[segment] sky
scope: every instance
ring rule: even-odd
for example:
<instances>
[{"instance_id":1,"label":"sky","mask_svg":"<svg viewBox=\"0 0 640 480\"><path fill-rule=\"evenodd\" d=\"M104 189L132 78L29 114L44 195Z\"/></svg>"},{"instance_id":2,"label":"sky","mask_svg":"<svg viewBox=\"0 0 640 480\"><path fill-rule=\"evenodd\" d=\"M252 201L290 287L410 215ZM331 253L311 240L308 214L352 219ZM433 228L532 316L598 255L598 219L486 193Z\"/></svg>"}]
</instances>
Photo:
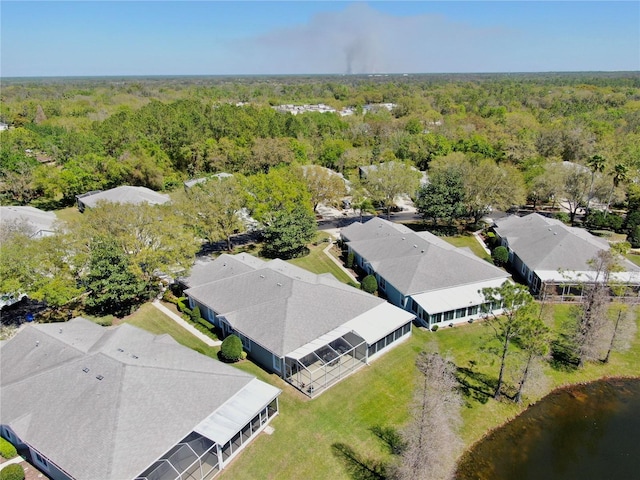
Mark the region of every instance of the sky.
<instances>
[{"instance_id":1,"label":"sky","mask_svg":"<svg viewBox=\"0 0 640 480\"><path fill-rule=\"evenodd\" d=\"M640 1L371 1L367 2L315 1L52 1L46 2L1 0L0 5L0 77L46 76L311 74L530 72L567 71L640 71Z\"/></svg>"}]
</instances>

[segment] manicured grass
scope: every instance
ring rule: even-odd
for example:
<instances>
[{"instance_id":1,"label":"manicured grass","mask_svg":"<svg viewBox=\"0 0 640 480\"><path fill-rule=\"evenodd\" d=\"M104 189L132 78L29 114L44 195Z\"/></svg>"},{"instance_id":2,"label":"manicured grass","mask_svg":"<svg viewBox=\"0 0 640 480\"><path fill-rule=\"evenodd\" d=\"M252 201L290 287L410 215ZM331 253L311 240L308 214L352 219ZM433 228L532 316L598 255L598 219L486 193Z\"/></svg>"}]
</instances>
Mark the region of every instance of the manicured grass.
<instances>
[{"instance_id":1,"label":"manicured grass","mask_svg":"<svg viewBox=\"0 0 640 480\"><path fill-rule=\"evenodd\" d=\"M473 253L479 257L486 260L490 261L491 257L484 250L473 235L456 235L458 236L443 237L441 238L456 247L466 247L470 248Z\"/></svg>"},{"instance_id":2,"label":"manicured grass","mask_svg":"<svg viewBox=\"0 0 640 480\"><path fill-rule=\"evenodd\" d=\"M547 364L543 369L546 381L536 394L526 398L524 405L517 405L507 400L495 401L491 396L499 365L497 358L489 352L484 341L492 332L482 321L431 332L415 327L411 338L311 401L275 375L268 373L249 361L243 361L234 365L281 389L283 394L279 397L280 415L271 422L275 430L272 435L261 434L220 476L224 479L350 479L342 456L336 455L334 446L339 443L347 445L362 459L383 462L392 459L387 446L371 430L377 426L400 429L409 419L409 410L418 373L414 365L419 351L438 351L461 369L459 378L472 387L464 392L463 425L461 432L465 447L469 447L489 431L517 415L530 403L536 401L556 386L589 381L608 376L638 376L640 372L640 334L636 337L631 349L622 353L614 353L606 366L598 363L589 364L580 370L556 370ZM218 349L208 347L149 304L123 320L157 334L168 333L180 343L215 358ZM568 317L572 305L554 305L552 324L554 328Z\"/></svg>"},{"instance_id":3,"label":"manicured grass","mask_svg":"<svg viewBox=\"0 0 640 480\"><path fill-rule=\"evenodd\" d=\"M625 257L632 262L637 265L640 266L640 254L636 253L628 253Z\"/></svg>"},{"instance_id":4,"label":"manicured grass","mask_svg":"<svg viewBox=\"0 0 640 480\"><path fill-rule=\"evenodd\" d=\"M79 219L82 215L76 206L68 207L60 210L56 210L55 213L59 220L66 222L70 222Z\"/></svg>"},{"instance_id":5,"label":"manicured grass","mask_svg":"<svg viewBox=\"0 0 640 480\"><path fill-rule=\"evenodd\" d=\"M340 281L344 283L348 283L353 280L335 264L323 251L328 244L326 243L320 243L316 246L312 245L309 246L310 252L307 256L290 260L288 261L297 266L305 269L317 274L327 273L331 273Z\"/></svg>"},{"instance_id":6,"label":"manicured grass","mask_svg":"<svg viewBox=\"0 0 640 480\"><path fill-rule=\"evenodd\" d=\"M286 385L278 377L268 374L249 362L242 362L238 367L254 374L263 380L276 385L283 390L280 400L280 415L271 423L276 430L272 436L263 435L248 447L220 477L231 479L295 479L299 478L322 479L349 479L342 460L333 453L332 444L344 443L365 459L384 461L391 459L386 446L370 431L373 426L400 428L409 419L408 412L417 375L414 364L417 355L421 350L438 351L455 363L458 368L469 369L460 377L478 390L469 390L464 398L462 435L465 447L469 447L489 431L517 415L531 402L536 401L555 387L567 384L589 381L608 376L624 375L637 377L640 372L640 335L636 335L632 349L626 352L613 354L609 365L591 364L577 371L554 370L549 365L544 368L546 381L536 395L526 398L524 405L517 405L508 400L496 401L490 396L499 368L498 360L486 350L484 340L492 332L481 321L449 328L444 328L434 333L415 328L412 338L315 399L310 401ZM554 305L554 324L559 322L569 313L570 305Z\"/></svg>"},{"instance_id":7,"label":"manicured grass","mask_svg":"<svg viewBox=\"0 0 640 480\"><path fill-rule=\"evenodd\" d=\"M140 307L136 312L117 323L125 322L143 329L157 335L168 334L174 338L179 343L183 345L213 358L217 358L218 347L210 347L183 328L161 312L151 304L147 303Z\"/></svg>"},{"instance_id":8,"label":"manicured grass","mask_svg":"<svg viewBox=\"0 0 640 480\"><path fill-rule=\"evenodd\" d=\"M249 446L223 474L221 478L232 479L348 479L342 460L333 453L332 445L336 443L346 444L363 457L371 459L388 459L390 455L384 443L370 431L375 426L392 427L402 425L408 418L408 410L417 373L414 364L416 354L433 334L416 329L412 337L371 364L361 369L313 400L308 399L273 375L268 375L247 362L240 363L239 367L284 390L279 400L281 414L271 422L276 431L270 436L264 434Z\"/></svg>"}]
</instances>

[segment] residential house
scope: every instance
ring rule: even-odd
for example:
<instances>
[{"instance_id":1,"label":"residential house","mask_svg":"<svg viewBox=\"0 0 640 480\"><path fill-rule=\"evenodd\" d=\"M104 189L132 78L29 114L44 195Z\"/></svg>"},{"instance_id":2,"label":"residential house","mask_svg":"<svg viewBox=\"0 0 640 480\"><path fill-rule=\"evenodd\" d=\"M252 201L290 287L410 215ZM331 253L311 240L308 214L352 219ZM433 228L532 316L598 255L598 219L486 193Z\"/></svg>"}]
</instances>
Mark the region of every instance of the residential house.
<instances>
[{"instance_id":1,"label":"residential house","mask_svg":"<svg viewBox=\"0 0 640 480\"><path fill-rule=\"evenodd\" d=\"M381 299L338 281L330 274L317 275L278 259L266 262L246 254L233 255L223 254L215 260L195 265L190 276L184 280L191 309L198 306L203 317L221 329L223 335L235 334L241 338L245 350L252 359L266 369L277 374L309 396L315 396L389 349L409 337L414 316L389 304Z\"/></svg>"},{"instance_id":2,"label":"residential house","mask_svg":"<svg viewBox=\"0 0 640 480\"><path fill-rule=\"evenodd\" d=\"M168 335L157 336L127 324L107 329L81 317L65 323L26 325L13 338L1 344L0 433L30 459L33 464L50 478L87 480L134 479L143 480L211 479L252 441L278 412L279 389L265 383L248 374L180 345Z\"/></svg>"},{"instance_id":3,"label":"residential house","mask_svg":"<svg viewBox=\"0 0 640 480\"><path fill-rule=\"evenodd\" d=\"M164 204L170 201L169 195L159 193L145 187L135 186L121 186L105 191L93 191L80 195L76 195L77 205L80 212L84 212L85 208L93 208L100 202L105 202L127 204L138 204L147 203L153 205Z\"/></svg>"},{"instance_id":4,"label":"residential house","mask_svg":"<svg viewBox=\"0 0 640 480\"><path fill-rule=\"evenodd\" d=\"M457 248L428 232L414 232L407 227L376 217L364 223L354 223L341 230L341 238L349 252L353 254L357 266L369 274L375 275L380 292L393 304L415 314L426 326L453 324L476 319L491 312L501 313L501 306L486 302L482 293L483 288L499 287L511 277L508 273L479 258L467 248Z\"/></svg>"},{"instance_id":5,"label":"residential house","mask_svg":"<svg viewBox=\"0 0 640 480\"><path fill-rule=\"evenodd\" d=\"M561 221L543 216L536 212L522 217L512 215L495 221L493 228L500 243L509 250L509 261L513 271L520 275L534 294L556 296L566 300L582 294L582 284L595 281L596 273L589 263L601 250L609 250L610 246L606 239L594 236L584 229L567 226ZM637 291L640 284L640 268L625 258L621 263L622 271L613 273L612 279L632 286L631 291Z\"/></svg>"},{"instance_id":6,"label":"residential house","mask_svg":"<svg viewBox=\"0 0 640 480\"><path fill-rule=\"evenodd\" d=\"M54 225L57 219L55 213L41 210L34 207L26 206L0 206L0 225L4 228L24 228L27 234L32 238L40 238L54 234Z\"/></svg>"}]
</instances>

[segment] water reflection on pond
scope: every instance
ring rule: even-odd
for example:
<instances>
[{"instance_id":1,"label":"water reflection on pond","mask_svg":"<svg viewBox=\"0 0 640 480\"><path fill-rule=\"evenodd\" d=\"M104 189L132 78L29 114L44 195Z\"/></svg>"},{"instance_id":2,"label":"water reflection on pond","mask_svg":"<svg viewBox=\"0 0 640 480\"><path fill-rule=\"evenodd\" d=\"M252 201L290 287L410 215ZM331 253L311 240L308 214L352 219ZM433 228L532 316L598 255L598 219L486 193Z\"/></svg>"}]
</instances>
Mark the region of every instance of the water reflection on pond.
<instances>
[{"instance_id":1,"label":"water reflection on pond","mask_svg":"<svg viewBox=\"0 0 640 480\"><path fill-rule=\"evenodd\" d=\"M622 479L640 478L640 380L616 380L612 379L571 387L554 392L530 408L510 423L492 433L465 456L458 470L456 478L460 480L476 479L480 480L577 479L583 480Z\"/></svg>"}]
</instances>

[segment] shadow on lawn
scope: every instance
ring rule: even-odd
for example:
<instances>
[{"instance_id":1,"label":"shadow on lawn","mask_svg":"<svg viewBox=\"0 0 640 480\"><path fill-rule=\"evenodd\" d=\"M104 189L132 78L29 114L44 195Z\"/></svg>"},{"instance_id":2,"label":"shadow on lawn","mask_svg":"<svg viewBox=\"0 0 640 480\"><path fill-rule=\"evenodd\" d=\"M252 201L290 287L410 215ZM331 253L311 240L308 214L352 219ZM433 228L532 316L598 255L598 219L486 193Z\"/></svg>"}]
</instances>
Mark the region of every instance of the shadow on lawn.
<instances>
[{"instance_id":1,"label":"shadow on lawn","mask_svg":"<svg viewBox=\"0 0 640 480\"><path fill-rule=\"evenodd\" d=\"M368 458L361 455L348 445L341 443L334 443L332 446L332 451L334 455L343 462L346 471L350 478L354 480L384 480L388 478L389 472L389 463L373 458ZM395 456L402 454L405 444L399 431L393 427L386 427L379 425L375 425L368 430L385 444L391 454Z\"/></svg>"},{"instance_id":2,"label":"shadow on lawn","mask_svg":"<svg viewBox=\"0 0 640 480\"><path fill-rule=\"evenodd\" d=\"M495 379L487 375L473 370L474 363L470 361L470 367L457 367L456 372L456 378L460 385L462 393L466 399L472 399L484 404L493 396L495 388Z\"/></svg>"},{"instance_id":3,"label":"shadow on lawn","mask_svg":"<svg viewBox=\"0 0 640 480\"><path fill-rule=\"evenodd\" d=\"M332 450L334 455L343 461L346 470L350 478L357 480L385 480L387 477L387 464L378 460L364 457L360 455L349 446L343 443L333 443Z\"/></svg>"}]
</instances>

